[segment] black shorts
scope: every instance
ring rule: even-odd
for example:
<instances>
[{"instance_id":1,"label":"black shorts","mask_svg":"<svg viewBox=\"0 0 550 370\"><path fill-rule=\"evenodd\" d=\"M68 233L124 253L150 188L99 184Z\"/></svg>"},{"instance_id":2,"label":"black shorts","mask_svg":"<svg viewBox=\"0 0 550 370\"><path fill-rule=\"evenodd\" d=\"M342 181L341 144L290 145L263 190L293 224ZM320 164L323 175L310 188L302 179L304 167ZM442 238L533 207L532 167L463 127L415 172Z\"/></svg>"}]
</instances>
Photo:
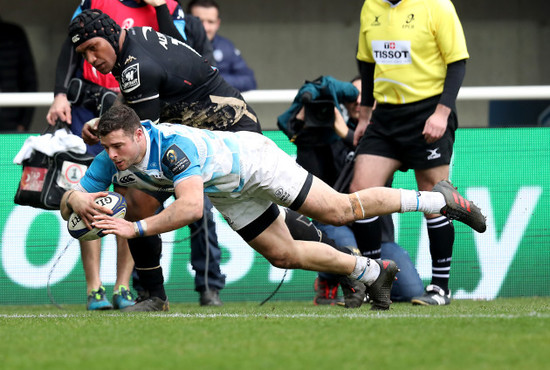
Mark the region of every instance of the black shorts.
<instances>
[{"instance_id":1,"label":"black shorts","mask_svg":"<svg viewBox=\"0 0 550 370\"><path fill-rule=\"evenodd\" d=\"M430 144L426 142L422 133L427 119L434 112L440 97L436 96L421 101L402 105L384 104L378 104L372 114L372 122L368 127L356 150L356 154L372 154L397 160L402 163L401 172L410 169L427 169L450 164L455 138L455 132L458 125L456 113L453 109L448 120L447 129L442 138L435 142Z\"/></svg>"}]
</instances>

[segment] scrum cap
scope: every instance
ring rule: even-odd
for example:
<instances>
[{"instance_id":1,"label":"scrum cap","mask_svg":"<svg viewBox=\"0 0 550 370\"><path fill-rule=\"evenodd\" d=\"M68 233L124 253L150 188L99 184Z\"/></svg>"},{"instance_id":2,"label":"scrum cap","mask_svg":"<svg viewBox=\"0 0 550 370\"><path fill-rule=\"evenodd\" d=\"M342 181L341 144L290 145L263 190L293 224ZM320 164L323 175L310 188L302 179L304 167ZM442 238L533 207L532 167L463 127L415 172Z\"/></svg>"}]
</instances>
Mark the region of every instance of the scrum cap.
<instances>
[{"instance_id":1,"label":"scrum cap","mask_svg":"<svg viewBox=\"0 0 550 370\"><path fill-rule=\"evenodd\" d=\"M89 9L85 10L73 19L69 26L69 36L74 47L75 48L90 39L96 37L101 37L107 40L114 48L116 53L118 54L119 48L119 39L121 28L115 21L98 9Z\"/></svg>"}]
</instances>

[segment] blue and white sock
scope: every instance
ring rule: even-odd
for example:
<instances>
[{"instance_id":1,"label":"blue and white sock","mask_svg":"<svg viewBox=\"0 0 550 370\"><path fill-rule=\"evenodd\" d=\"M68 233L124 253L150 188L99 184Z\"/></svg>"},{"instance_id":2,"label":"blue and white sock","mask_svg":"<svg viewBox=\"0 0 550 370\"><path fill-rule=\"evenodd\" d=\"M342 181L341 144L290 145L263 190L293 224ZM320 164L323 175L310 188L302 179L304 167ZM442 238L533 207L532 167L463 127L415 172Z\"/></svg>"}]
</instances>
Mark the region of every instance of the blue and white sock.
<instances>
[{"instance_id":1,"label":"blue and white sock","mask_svg":"<svg viewBox=\"0 0 550 370\"><path fill-rule=\"evenodd\" d=\"M353 272L348 276L360 281L365 284L369 286L377 279L380 274L380 268L379 264L367 257L357 256L356 259L356 264Z\"/></svg>"},{"instance_id":2,"label":"blue and white sock","mask_svg":"<svg viewBox=\"0 0 550 370\"><path fill-rule=\"evenodd\" d=\"M400 212L413 212L417 211L432 214L438 214L446 204L443 194L437 192L400 189L401 195L401 208Z\"/></svg>"}]
</instances>

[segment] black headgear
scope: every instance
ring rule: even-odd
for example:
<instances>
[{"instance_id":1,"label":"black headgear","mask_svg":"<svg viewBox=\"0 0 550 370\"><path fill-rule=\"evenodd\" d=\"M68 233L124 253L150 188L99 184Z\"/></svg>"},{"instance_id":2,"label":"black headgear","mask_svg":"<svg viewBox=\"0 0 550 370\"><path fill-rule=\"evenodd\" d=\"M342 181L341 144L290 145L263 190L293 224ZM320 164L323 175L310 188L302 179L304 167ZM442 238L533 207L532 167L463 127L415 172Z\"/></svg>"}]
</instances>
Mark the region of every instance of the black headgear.
<instances>
[{"instance_id":1,"label":"black headgear","mask_svg":"<svg viewBox=\"0 0 550 370\"><path fill-rule=\"evenodd\" d=\"M75 48L90 39L96 37L101 37L107 40L114 48L117 55L119 51L119 39L121 28L115 21L98 9L87 9L73 19L69 26L69 36L74 47Z\"/></svg>"}]
</instances>

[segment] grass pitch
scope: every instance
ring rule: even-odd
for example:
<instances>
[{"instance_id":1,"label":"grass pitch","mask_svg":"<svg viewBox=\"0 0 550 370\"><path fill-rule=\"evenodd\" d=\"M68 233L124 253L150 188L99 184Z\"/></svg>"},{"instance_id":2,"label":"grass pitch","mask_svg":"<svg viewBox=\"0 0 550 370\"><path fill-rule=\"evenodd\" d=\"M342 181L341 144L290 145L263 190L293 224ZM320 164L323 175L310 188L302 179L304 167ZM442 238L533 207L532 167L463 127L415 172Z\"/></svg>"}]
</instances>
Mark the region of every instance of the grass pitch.
<instances>
[{"instance_id":1,"label":"grass pitch","mask_svg":"<svg viewBox=\"0 0 550 370\"><path fill-rule=\"evenodd\" d=\"M449 307L421 307L408 304L394 304L389 312L370 312L367 305L354 311L338 307L316 307L310 302L269 302L263 306L253 303L226 303L222 308L202 308L195 304L172 304L169 313L122 314L117 311L86 312L84 305L66 306L61 310L51 306L0 306L0 363L2 369L162 369L377 369L381 368L446 369L541 369L550 367L550 298L515 298L489 301L454 300Z\"/></svg>"}]
</instances>

